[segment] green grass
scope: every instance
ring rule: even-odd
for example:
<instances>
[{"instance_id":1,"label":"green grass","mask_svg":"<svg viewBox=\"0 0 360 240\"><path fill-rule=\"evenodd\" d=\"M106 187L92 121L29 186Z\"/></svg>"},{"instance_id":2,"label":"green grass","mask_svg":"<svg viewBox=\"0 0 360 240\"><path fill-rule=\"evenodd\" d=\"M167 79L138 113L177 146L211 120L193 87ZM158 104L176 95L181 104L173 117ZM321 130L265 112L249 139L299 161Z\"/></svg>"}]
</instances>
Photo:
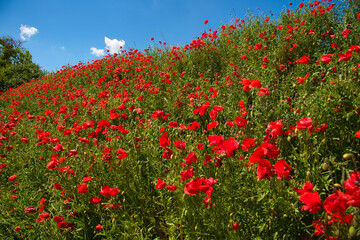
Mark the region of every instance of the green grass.
<instances>
[{"instance_id":1,"label":"green grass","mask_svg":"<svg viewBox=\"0 0 360 240\"><path fill-rule=\"evenodd\" d=\"M243 21L237 19L214 32L210 32L184 47L159 46L155 44L143 51L129 50L117 56L109 56L86 65L82 63L8 90L0 95L0 129L1 133L0 164L0 235L2 239L289 239L299 239L308 237L354 239L359 238L358 210L360 190L357 184L360 148L360 106L359 43L360 23L358 2L338 2L331 8L332 2L316 2L282 12L280 18L266 20L268 16L249 16ZM187 142L183 150L176 146L175 141ZM334 54L328 63L321 57L326 54ZM303 189L305 182L307 187L305 193L293 189ZM26 213L26 207L34 207L33 211ZM256 139L253 144L245 144L250 139ZM101 198L99 204L89 200ZM193 174L182 173L192 168ZM318 220L327 231L322 232ZM347 52L352 55L344 59Z\"/></svg>"}]
</instances>

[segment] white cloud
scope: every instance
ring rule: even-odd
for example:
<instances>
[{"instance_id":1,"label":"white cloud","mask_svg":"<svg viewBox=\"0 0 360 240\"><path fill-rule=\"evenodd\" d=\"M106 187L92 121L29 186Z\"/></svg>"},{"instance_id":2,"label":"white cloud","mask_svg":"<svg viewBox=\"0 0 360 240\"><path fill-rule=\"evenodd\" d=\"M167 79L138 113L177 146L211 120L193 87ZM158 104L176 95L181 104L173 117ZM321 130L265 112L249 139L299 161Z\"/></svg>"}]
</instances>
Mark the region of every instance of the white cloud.
<instances>
[{"instance_id":1,"label":"white cloud","mask_svg":"<svg viewBox=\"0 0 360 240\"><path fill-rule=\"evenodd\" d=\"M34 27L29 27L25 25L22 25L21 23L20 32L21 30L20 36L22 40L28 40L30 37L38 32L38 29Z\"/></svg>"},{"instance_id":2,"label":"white cloud","mask_svg":"<svg viewBox=\"0 0 360 240\"><path fill-rule=\"evenodd\" d=\"M65 47L63 46L60 47L61 50L65 50Z\"/></svg>"},{"instance_id":3,"label":"white cloud","mask_svg":"<svg viewBox=\"0 0 360 240\"><path fill-rule=\"evenodd\" d=\"M123 40L112 39L112 40L106 37L105 36L105 41L106 47L105 47L108 51L109 49L110 54L119 53L120 53L121 49L119 48L122 47L125 45L125 41Z\"/></svg>"},{"instance_id":4,"label":"white cloud","mask_svg":"<svg viewBox=\"0 0 360 240\"><path fill-rule=\"evenodd\" d=\"M101 57L105 55L105 53L104 49L98 49L94 47L91 47L90 50L91 50L91 54L92 54L98 57Z\"/></svg>"}]
</instances>

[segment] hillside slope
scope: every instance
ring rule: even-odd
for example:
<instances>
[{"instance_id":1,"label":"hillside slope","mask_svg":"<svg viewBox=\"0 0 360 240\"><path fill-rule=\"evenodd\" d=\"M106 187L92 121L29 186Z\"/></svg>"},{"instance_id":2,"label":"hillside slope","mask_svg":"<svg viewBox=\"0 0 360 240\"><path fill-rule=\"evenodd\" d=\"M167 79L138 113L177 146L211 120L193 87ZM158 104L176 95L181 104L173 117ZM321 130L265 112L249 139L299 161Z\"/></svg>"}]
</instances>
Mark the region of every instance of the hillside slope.
<instances>
[{"instance_id":1,"label":"hillside slope","mask_svg":"<svg viewBox=\"0 0 360 240\"><path fill-rule=\"evenodd\" d=\"M271 19L267 16L250 16L245 20L239 19L216 30L210 29L187 45L179 47L166 47L151 41L151 47L142 51L130 49L120 54L62 69L43 78L6 91L0 95L0 192L0 237L15 238L99 239L298 239L314 235L327 237L356 238L359 228L357 222L360 191L358 184L360 151L360 10L358 2L315 2L290 7L279 19Z\"/></svg>"}]
</instances>

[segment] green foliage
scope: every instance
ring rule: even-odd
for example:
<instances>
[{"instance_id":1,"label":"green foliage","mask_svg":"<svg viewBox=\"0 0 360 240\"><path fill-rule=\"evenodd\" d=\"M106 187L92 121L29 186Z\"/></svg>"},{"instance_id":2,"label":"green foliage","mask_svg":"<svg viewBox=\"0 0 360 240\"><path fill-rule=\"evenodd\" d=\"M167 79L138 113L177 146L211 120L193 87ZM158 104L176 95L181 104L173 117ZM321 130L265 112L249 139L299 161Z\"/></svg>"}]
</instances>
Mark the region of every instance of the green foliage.
<instances>
[{"instance_id":1,"label":"green foliage","mask_svg":"<svg viewBox=\"0 0 360 240\"><path fill-rule=\"evenodd\" d=\"M0 188L0 234L1 238L56 239L304 239L314 237L324 238L359 239L360 227L358 216L359 185L360 129L360 50L359 43L360 22L358 2L339 2L333 9L328 2L320 1L284 11L279 19L250 15L243 22L239 19L212 32L206 33L185 47L166 47L154 45L142 52L132 50L117 56L109 56L86 65L81 63L9 90L0 95L1 112L0 117ZM314 185L308 190L306 202L294 189L302 189L305 183ZM192 168L194 174L187 179L181 179L181 173ZM208 139L215 136L230 141L214 144ZM198 159L189 164L185 159L193 151ZM160 140L166 131L169 143L159 147ZM285 161L292 169L275 167L281 160ZM175 141L187 142L183 151L175 146ZM116 191L110 196L103 193L106 185ZM262 174L260 163L269 162L266 174ZM324 207L329 203L345 209L328 210ZM254 145L246 148L245 139L256 139ZM210 178L214 181L212 192L206 192ZM281 125L281 132L273 133L275 123ZM238 117L246 119L246 124L235 123ZM40 213L49 213L49 219L40 219ZM331 61L323 60L324 54L331 54ZM199 129L191 130L192 123L199 123ZM24 213L26 207L34 207L33 212ZM188 187L192 182L195 191L191 193ZM279 171L289 169L287 177ZM90 202L94 198L102 199L99 203ZM85 183L88 192L79 189ZM208 126L216 121L218 125L213 128ZM302 128L303 121L312 124ZM202 190L195 181L202 181ZM216 108L216 117L210 113ZM312 213L306 207L317 210ZM162 112L159 117L155 111Z\"/></svg>"},{"instance_id":2,"label":"green foliage","mask_svg":"<svg viewBox=\"0 0 360 240\"><path fill-rule=\"evenodd\" d=\"M32 62L32 57L29 51L23 49L21 42L14 39L10 37L2 37L0 40L0 92L3 92L9 89L30 81L44 75L44 73L36 63Z\"/></svg>"}]
</instances>

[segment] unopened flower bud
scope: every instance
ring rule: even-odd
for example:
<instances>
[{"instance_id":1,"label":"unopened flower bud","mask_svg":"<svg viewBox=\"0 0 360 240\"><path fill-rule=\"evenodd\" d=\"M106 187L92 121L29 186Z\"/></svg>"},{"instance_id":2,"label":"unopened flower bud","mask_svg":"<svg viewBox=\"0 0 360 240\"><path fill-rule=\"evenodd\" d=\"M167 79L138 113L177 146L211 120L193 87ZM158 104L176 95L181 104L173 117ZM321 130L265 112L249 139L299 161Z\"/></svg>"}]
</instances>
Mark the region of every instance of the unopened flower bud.
<instances>
[{"instance_id":1,"label":"unopened flower bud","mask_svg":"<svg viewBox=\"0 0 360 240\"><path fill-rule=\"evenodd\" d=\"M347 153L343 155L343 159L347 160L352 159L354 159L355 158L353 154L351 153Z\"/></svg>"},{"instance_id":2,"label":"unopened flower bud","mask_svg":"<svg viewBox=\"0 0 360 240\"><path fill-rule=\"evenodd\" d=\"M325 162L324 162L321 167L323 167L321 168L325 171L329 168L329 164Z\"/></svg>"},{"instance_id":3,"label":"unopened flower bud","mask_svg":"<svg viewBox=\"0 0 360 240\"><path fill-rule=\"evenodd\" d=\"M356 230L354 226L350 226L349 231L349 235L351 238L356 236Z\"/></svg>"}]
</instances>

